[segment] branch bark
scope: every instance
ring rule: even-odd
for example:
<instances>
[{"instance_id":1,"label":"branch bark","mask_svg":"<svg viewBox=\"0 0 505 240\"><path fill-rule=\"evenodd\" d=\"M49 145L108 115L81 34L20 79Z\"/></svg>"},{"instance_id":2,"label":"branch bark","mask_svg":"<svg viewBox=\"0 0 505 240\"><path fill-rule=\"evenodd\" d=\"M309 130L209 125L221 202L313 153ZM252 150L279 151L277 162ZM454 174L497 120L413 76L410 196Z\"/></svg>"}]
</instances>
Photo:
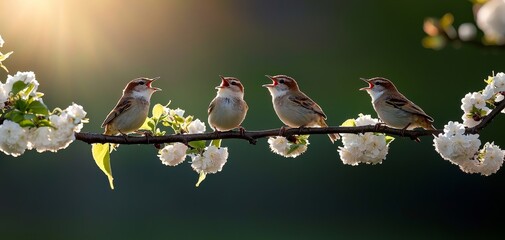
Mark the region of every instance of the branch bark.
<instances>
[{"instance_id":1,"label":"branch bark","mask_svg":"<svg viewBox=\"0 0 505 240\"><path fill-rule=\"evenodd\" d=\"M276 136L283 136L288 138L293 135L329 134L330 133L350 133L354 134L370 132L383 133L399 137L407 137L414 140L420 137L433 135L437 135L444 132L440 129L434 130L427 130L421 129L407 130L391 128L384 125L367 125L369 126L347 127L333 126L322 128L290 128L285 130L281 128L275 129L256 131L244 131L244 133L237 131L203 133L199 134L176 134L161 136L142 136L138 137L134 136L112 136L94 133L75 133L76 139L85 142L89 144L94 143L140 144L154 144L178 142L187 144L192 141L202 140L225 139L241 139L246 140L253 144L257 143L257 139ZM471 134L479 133L483 129L505 108L505 100L499 103L479 124L474 127L466 129L466 133Z\"/></svg>"}]
</instances>

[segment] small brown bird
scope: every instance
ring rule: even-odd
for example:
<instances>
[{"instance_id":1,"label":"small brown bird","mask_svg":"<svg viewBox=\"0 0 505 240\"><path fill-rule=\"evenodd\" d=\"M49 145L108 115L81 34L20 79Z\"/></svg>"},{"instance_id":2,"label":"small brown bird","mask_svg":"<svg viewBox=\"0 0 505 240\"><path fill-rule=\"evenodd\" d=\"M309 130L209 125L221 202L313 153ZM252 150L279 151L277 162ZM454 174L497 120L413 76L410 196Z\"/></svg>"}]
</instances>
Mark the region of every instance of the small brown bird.
<instances>
[{"instance_id":1,"label":"small brown bird","mask_svg":"<svg viewBox=\"0 0 505 240\"><path fill-rule=\"evenodd\" d=\"M248 110L248 106L244 99L244 88L239 79L232 77L226 77L220 76L222 81L220 85L216 87L217 91L217 95L211 102L208 108L208 122L212 129L216 131L228 131L236 128L240 128L242 132L243 130L240 125L245 118Z\"/></svg>"},{"instance_id":2,"label":"small brown bird","mask_svg":"<svg viewBox=\"0 0 505 240\"><path fill-rule=\"evenodd\" d=\"M326 127L328 126L325 120L327 117L319 105L302 92L300 90L296 81L291 77L284 75L271 76L265 75L274 82L273 83L262 85L270 91L272 98L273 106L276 113L281 121L288 126L293 128L306 127ZM336 134L327 134L332 142L332 143L340 137Z\"/></svg>"},{"instance_id":3,"label":"small brown bird","mask_svg":"<svg viewBox=\"0 0 505 240\"><path fill-rule=\"evenodd\" d=\"M162 89L151 86L152 82L158 79L159 77L153 79L145 78L138 78L129 82L123 91L123 94L114 108L107 116L102 125L105 129L104 135L115 135L120 134L124 135L138 130L142 126L146 119L149 111L150 99L153 93Z\"/></svg>"},{"instance_id":4,"label":"small brown bird","mask_svg":"<svg viewBox=\"0 0 505 240\"><path fill-rule=\"evenodd\" d=\"M359 90L366 90L371 97L373 106L379 117L384 123L390 127L401 129L413 129L419 127L430 130L436 129L432 126L433 118L428 115L419 107L400 93L392 82L386 78L378 77L368 79L361 79L370 85Z\"/></svg>"}]
</instances>

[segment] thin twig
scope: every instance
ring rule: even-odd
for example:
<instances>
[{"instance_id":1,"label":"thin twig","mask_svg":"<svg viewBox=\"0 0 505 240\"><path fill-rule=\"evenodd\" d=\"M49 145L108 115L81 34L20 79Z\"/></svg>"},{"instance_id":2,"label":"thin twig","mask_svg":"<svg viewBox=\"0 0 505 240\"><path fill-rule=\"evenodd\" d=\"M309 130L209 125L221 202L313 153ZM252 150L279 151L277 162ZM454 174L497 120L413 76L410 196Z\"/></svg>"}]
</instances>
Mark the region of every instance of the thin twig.
<instances>
[{"instance_id":1,"label":"thin twig","mask_svg":"<svg viewBox=\"0 0 505 240\"><path fill-rule=\"evenodd\" d=\"M289 128L282 132L280 128L275 129L256 131L243 131L245 132L236 131L220 132L218 136L214 132L197 134L174 134L154 137L150 136L134 137L136 136L111 136L94 133L75 133L76 139L85 142L89 144L94 143L140 144L154 144L178 142L185 143L200 140L227 139L242 139L248 141L252 144L255 144L257 139L276 136L281 136L288 137L294 135L328 134L331 133L348 133L355 134L369 132L383 133L394 136L401 137L407 137L411 139L416 139L419 137L437 135L443 132L443 130L427 130L421 129L407 130L391 128L384 125L377 126L373 125L366 125L368 126L348 127L333 126L322 128ZM466 129L466 133L473 134L477 133L487 126L505 107L505 100L499 103L479 124L474 127Z\"/></svg>"}]
</instances>

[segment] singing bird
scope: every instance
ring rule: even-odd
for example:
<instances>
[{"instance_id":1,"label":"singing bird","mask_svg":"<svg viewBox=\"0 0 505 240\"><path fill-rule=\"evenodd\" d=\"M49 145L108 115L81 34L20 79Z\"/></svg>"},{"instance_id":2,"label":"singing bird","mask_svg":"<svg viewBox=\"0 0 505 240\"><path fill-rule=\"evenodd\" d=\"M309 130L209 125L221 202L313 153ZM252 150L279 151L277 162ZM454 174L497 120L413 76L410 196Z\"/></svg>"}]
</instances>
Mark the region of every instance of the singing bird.
<instances>
[{"instance_id":1,"label":"singing bird","mask_svg":"<svg viewBox=\"0 0 505 240\"><path fill-rule=\"evenodd\" d=\"M248 106L244 99L244 88L239 79L232 77L226 77L220 76L221 80L221 84L215 88L217 89L217 95L211 102L208 108L208 122L212 129L216 131L227 131L238 128L243 131L241 125L246 116L248 110Z\"/></svg>"},{"instance_id":2,"label":"singing bird","mask_svg":"<svg viewBox=\"0 0 505 240\"><path fill-rule=\"evenodd\" d=\"M265 76L272 80L273 83L262 85L268 89L272 97L273 106L276 113L279 118L283 123L292 128L307 127L327 127L328 125L325 121L327 117L319 105L311 99L299 89L297 82L291 77L284 75L271 76L267 75ZM328 134L329 137L332 143L340 137L336 134Z\"/></svg>"},{"instance_id":3,"label":"singing bird","mask_svg":"<svg viewBox=\"0 0 505 240\"><path fill-rule=\"evenodd\" d=\"M378 77L368 79L361 79L370 85L359 90L366 90L371 97L373 106L378 116L387 126L400 129L406 129L423 128L428 130L432 130L436 129L432 126L433 118L428 115L419 107L400 93L392 82L386 78Z\"/></svg>"},{"instance_id":4,"label":"singing bird","mask_svg":"<svg viewBox=\"0 0 505 240\"><path fill-rule=\"evenodd\" d=\"M105 129L104 134L109 135L125 134L137 131L142 126L146 119L149 111L150 103L150 99L153 93L162 89L151 86L152 82L158 79L159 77L151 79L143 77L141 78L137 78L129 82L124 89L121 97L114 108L108 115L102 124Z\"/></svg>"}]
</instances>

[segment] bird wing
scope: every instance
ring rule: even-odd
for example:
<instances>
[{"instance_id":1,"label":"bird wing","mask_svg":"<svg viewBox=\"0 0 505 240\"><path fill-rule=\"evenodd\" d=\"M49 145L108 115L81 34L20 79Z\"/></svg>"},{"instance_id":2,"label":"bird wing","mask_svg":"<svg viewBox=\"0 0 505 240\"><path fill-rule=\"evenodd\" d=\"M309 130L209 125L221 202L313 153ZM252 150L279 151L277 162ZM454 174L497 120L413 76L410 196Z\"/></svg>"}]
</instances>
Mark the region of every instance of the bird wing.
<instances>
[{"instance_id":1,"label":"bird wing","mask_svg":"<svg viewBox=\"0 0 505 240\"><path fill-rule=\"evenodd\" d=\"M210 103L208 107L208 114L210 114L213 110L216 104L216 99L213 99Z\"/></svg>"},{"instance_id":2,"label":"bird wing","mask_svg":"<svg viewBox=\"0 0 505 240\"><path fill-rule=\"evenodd\" d=\"M135 99L131 97L127 97L125 98L121 98L118 102L114 108L108 115L102 124L102 127L104 127L108 124L115 118L122 113L126 111L132 106L132 101Z\"/></svg>"},{"instance_id":3,"label":"bird wing","mask_svg":"<svg viewBox=\"0 0 505 240\"><path fill-rule=\"evenodd\" d=\"M385 101L386 103L387 104L395 108L414 114L423 116L427 118L430 122L434 121L432 117L428 115L418 106L409 100L405 98L390 98Z\"/></svg>"},{"instance_id":4,"label":"bird wing","mask_svg":"<svg viewBox=\"0 0 505 240\"><path fill-rule=\"evenodd\" d=\"M307 96L304 94L301 94L297 95L290 95L288 99L294 103L301 106L306 109L310 110L320 115L325 119L327 118L327 117L319 105Z\"/></svg>"}]
</instances>

